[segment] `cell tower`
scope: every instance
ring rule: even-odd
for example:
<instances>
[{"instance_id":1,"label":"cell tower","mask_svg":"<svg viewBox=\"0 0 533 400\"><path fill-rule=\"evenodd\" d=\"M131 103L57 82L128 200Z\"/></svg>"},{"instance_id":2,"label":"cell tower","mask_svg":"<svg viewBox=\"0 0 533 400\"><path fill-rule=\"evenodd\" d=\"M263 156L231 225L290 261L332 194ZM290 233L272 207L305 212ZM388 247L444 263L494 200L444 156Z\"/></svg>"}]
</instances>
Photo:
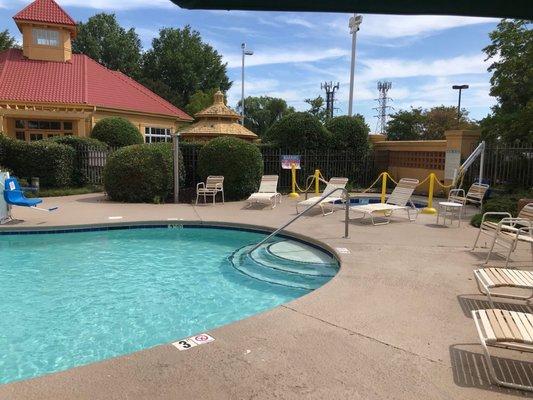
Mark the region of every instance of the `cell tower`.
<instances>
[{"instance_id":1,"label":"cell tower","mask_svg":"<svg viewBox=\"0 0 533 400\"><path fill-rule=\"evenodd\" d=\"M326 91L326 108L327 116L329 117L333 117L335 97L336 90L340 89L339 88L339 83L337 82L334 86L333 82L326 82L322 84L321 85L321 89Z\"/></svg>"},{"instance_id":2,"label":"cell tower","mask_svg":"<svg viewBox=\"0 0 533 400\"><path fill-rule=\"evenodd\" d=\"M379 81L377 86L379 93L379 97L380 98L376 99L378 103L378 107L373 108L378 111L378 115L374 116L378 119L376 130L378 132L381 134L385 134L386 127L387 123L388 111L393 108L387 105L388 101L393 99L388 97L388 92L392 86L392 82L384 81Z\"/></svg>"}]
</instances>

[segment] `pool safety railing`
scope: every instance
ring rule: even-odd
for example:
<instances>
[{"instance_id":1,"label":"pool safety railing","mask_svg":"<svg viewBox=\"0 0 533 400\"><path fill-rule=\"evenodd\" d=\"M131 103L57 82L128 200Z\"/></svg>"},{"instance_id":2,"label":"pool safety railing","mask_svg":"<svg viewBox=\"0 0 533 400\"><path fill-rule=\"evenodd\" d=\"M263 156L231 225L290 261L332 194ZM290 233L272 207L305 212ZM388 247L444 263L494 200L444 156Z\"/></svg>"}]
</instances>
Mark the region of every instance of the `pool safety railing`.
<instances>
[{"instance_id":1,"label":"pool safety railing","mask_svg":"<svg viewBox=\"0 0 533 400\"><path fill-rule=\"evenodd\" d=\"M319 189L320 181L327 183L323 179L321 172L317 169L315 170L313 175L308 176L306 179L305 188L303 189L298 185L296 177L296 164L292 163L291 166L291 192L289 195L290 198L298 198L299 196L297 190L301 193L305 193L306 200L310 189L314 186L314 191L316 195L319 195Z\"/></svg>"},{"instance_id":2,"label":"pool safety railing","mask_svg":"<svg viewBox=\"0 0 533 400\"><path fill-rule=\"evenodd\" d=\"M248 251L248 255L254 251L273 237L277 235L294 222L307 213L316 206L329 197L333 194L339 191L343 193L345 198L345 221L344 238L349 238L349 220L350 198L348 190L344 188L337 188L330 192L325 194L316 200L317 201L276 230L269 235L264 239L255 245L252 249Z\"/></svg>"}]
</instances>

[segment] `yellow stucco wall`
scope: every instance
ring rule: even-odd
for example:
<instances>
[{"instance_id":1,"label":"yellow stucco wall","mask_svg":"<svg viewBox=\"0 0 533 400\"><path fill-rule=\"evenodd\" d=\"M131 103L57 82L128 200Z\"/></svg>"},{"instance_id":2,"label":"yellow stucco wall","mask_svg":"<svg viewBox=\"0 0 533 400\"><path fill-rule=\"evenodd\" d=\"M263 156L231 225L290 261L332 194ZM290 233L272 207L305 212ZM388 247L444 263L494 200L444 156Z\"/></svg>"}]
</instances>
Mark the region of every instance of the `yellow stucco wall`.
<instances>
[{"instance_id":1,"label":"yellow stucco wall","mask_svg":"<svg viewBox=\"0 0 533 400\"><path fill-rule=\"evenodd\" d=\"M71 36L72 28L68 29L65 27L59 25L55 26L52 25L22 24L21 27L23 38L23 53L27 58L35 60L56 61L60 62L69 61L72 56ZM33 28L42 29L47 29L59 32L59 37L60 45L57 47L41 45L36 44L33 35Z\"/></svg>"}]
</instances>

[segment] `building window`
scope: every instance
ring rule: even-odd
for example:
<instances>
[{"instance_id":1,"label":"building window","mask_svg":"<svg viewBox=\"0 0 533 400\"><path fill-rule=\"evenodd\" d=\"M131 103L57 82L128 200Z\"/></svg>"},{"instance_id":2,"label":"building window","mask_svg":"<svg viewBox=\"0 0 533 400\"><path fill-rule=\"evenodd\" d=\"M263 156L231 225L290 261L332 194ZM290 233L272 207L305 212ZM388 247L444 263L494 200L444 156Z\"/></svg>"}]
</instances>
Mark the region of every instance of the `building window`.
<instances>
[{"instance_id":1,"label":"building window","mask_svg":"<svg viewBox=\"0 0 533 400\"><path fill-rule=\"evenodd\" d=\"M59 32L55 30L51 30L35 28L33 30L34 43L38 45L43 45L48 46L59 47Z\"/></svg>"},{"instance_id":2,"label":"building window","mask_svg":"<svg viewBox=\"0 0 533 400\"><path fill-rule=\"evenodd\" d=\"M15 135L18 140L25 140L29 139L31 141L43 139L45 137L50 138L60 136L68 136L73 135L73 121L61 121L39 120L15 120Z\"/></svg>"},{"instance_id":3,"label":"building window","mask_svg":"<svg viewBox=\"0 0 533 400\"><path fill-rule=\"evenodd\" d=\"M145 142L150 143L167 142L171 141L171 137L172 129L170 128L145 127Z\"/></svg>"}]
</instances>

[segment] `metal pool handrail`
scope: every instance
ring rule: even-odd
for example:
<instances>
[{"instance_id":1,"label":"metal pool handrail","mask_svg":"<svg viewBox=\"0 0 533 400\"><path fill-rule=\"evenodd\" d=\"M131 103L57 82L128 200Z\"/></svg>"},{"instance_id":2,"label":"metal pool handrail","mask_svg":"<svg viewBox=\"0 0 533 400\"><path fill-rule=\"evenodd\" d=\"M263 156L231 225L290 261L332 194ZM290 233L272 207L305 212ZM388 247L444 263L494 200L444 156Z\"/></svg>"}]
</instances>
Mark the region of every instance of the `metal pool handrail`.
<instances>
[{"instance_id":1,"label":"metal pool handrail","mask_svg":"<svg viewBox=\"0 0 533 400\"><path fill-rule=\"evenodd\" d=\"M318 199L315 203L311 205L302 212L296 216L279 228L273 232L264 239L257 244L247 253L250 254L257 249L263 244L267 242L271 238L279 233L287 227L320 203L320 202L329 197L334 193L338 191L342 191L345 196L345 225L344 238L348 238L349 234L349 224L348 226L349 216L350 198L348 190L345 188L336 188L336 189L324 195Z\"/></svg>"}]
</instances>

